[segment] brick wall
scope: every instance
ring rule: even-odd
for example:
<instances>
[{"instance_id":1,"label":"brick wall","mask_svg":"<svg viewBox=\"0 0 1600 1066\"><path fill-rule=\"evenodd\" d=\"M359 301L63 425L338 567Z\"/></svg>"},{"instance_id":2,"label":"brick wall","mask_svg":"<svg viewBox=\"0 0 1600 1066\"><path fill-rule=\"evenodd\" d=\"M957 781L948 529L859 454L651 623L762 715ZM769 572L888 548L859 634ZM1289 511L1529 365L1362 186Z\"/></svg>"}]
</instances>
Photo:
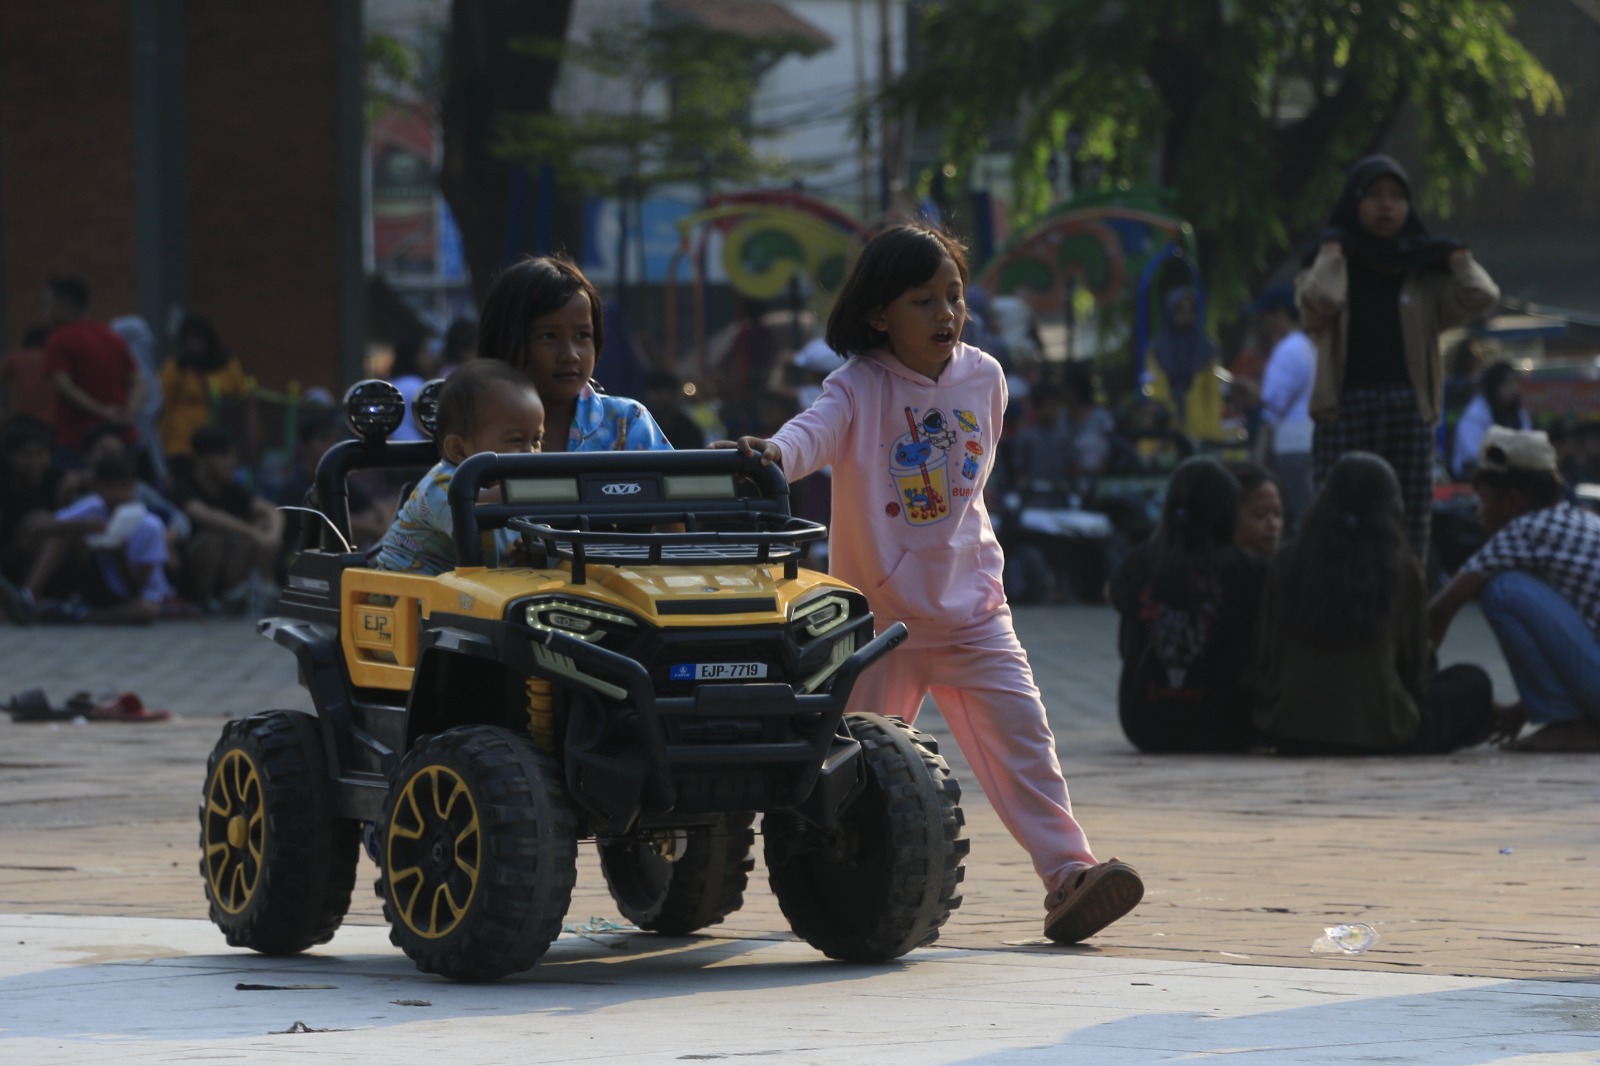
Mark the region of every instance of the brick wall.
<instances>
[{"instance_id":1,"label":"brick wall","mask_svg":"<svg viewBox=\"0 0 1600 1066\"><path fill-rule=\"evenodd\" d=\"M226 342L264 386L337 386L340 312L336 249L335 40L333 5L324 0L210 0L184 4L187 225L191 309L211 317ZM103 319L138 310L133 89L129 0L73 0L69 2L0 2L0 244L5 302L4 343L8 348L40 314L44 276L58 272L80 273L92 288L91 314Z\"/></svg>"},{"instance_id":2,"label":"brick wall","mask_svg":"<svg viewBox=\"0 0 1600 1066\"><path fill-rule=\"evenodd\" d=\"M16 344L27 326L40 321L45 277L56 272L82 275L91 288L91 314L102 319L137 311L137 285L131 49L127 0L76 0L72 3L0 3L0 237L3 241L4 346Z\"/></svg>"},{"instance_id":3,"label":"brick wall","mask_svg":"<svg viewBox=\"0 0 1600 1066\"><path fill-rule=\"evenodd\" d=\"M338 379L339 293L336 258L335 39L331 5L324 0L230 0L226 3L186 3L189 221L192 307L212 318L228 344L265 387L280 389L291 380L333 388Z\"/></svg>"}]
</instances>

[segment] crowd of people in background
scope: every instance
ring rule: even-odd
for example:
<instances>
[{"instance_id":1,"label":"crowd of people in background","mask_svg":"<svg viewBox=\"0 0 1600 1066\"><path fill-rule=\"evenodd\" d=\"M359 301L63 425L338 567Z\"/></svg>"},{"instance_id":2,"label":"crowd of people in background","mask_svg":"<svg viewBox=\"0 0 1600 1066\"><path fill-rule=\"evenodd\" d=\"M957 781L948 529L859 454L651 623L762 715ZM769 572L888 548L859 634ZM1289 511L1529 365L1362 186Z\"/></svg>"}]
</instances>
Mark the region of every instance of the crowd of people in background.
<instances>
[{"instance_id":1,"label":"crowd of people in background","mask_svg":"<svg viewBox=\"0 0 1600 1066\"><path fill-rule=\"evenodd\" d=\"M1146 528L1124 524L1104 595L1122 616L1120 718L1130 741L1143 751L1435 752L1517 735L1528 720L1544 728L1519 742L1530 750L1600 747L1600 518L1571 505L1571 485L1600 477L1600 427L1584 423L1534 432L1514 364L1489 360L1470 337L1442 353L1439 335L1488 311L1499 297L1493 280L1460 243L1432 234L1414 209L1408 175L1381 155L1355 165L1323 231L1306 247L1295 283L1270 286L1243 311L1261 367L1257 384L1238 378L1231 398L1198 290L1185 284L1166 291L1140 379L1119 404L1107 404L1092 362L1044 360L1037 329L1020 338L1000 301L966 285L962 340L997 359L1006 405L985 492L1043 506L1091 510L1106 479L1157 472L1164 481ZM273 484L248 475L217 410L250 387L244 368L206 317L184 317L163 360L156 335L136 316L98 323L81 279L49 279L47 320L0 363L0 608L17 622L147 622L160 617L249 611L269 599L306 521L303 506L320 456L347 435L331 400L301 406L291 461ZM609 319L598 292L570 261L547 256L514 263L495 282L477 321L457 320L437 345L417 335L397 342L386 374L410 403L425 382L483 358L520 372L538 406L538 441L523 410L500 420L521 449L702 448L721 438L759 437L818 404L851 355L821 331L783 346L759 309L727 358L696 389L662 366L645 373L640 400L605 394L594 378ZM425 496L382 479L350 485L350 527L361 547L441 541ZM1429 541L1436 467L1478 491L1484 541L1446 588L1430 587ZM1511 662L1520 698L1495 705L1486 673L1470 663L1439 668L1436 646L1455 611L1476 596ZM1219 440L1226 403L1244 411L1254 463L1195 455L1198 440ZM825 468L795 486L796 512L826 522L838 487ZM437 489L478 436L441 430L463 455L442 454L431 481ZM947 435L954 413L932 410L920 431ZM388 551L390 558L440 560L433 550ZM1544 620L1571 613L1562 641ZM423 436L408 417L394 439Z\"/></svg>"},{"instance_id":2,"label":"crowd of people in background","mask_svg":"<svg viewBox=\"0 0 1600 1066\"><path fill-rule=\"evenodd\" d=\"M1587 472L1572 441L1593 431L1562 434L1566 453L1522 411L1516 370L1507 362L1482 366L1465 342L1447 369L1438 336L1493 307L1499 290L1466 248L1429 232L1412 207L1408 176L1391 158L1374 156L1354 166L1325 230L1307 249L1294 288L1270 288L1250 309L1270 350L1259 397L1272 474L1250 464L1231 471L1209 455L1187 459L1170 477L1156 534L1122 561L1107 589L1121 617L1119 715L1127 738L1142 751L1361 755L1443 753L1491 741L1526 752L1600 751L1600 515L1573 505L1572 484ZM1472 484L1484 540L1442 588L1429 589L1426 568L1437 466ZM1496 704L1491 679L1479 663L1440 664L1438 654L1452 618L1476 598L1513 674L1517 698ZM1480 366L1476 395L1459 387Z\"/></svg>"},{"instance_id":3,"label":"crowd of people in background","mask_svg":"<svg viewBox=\"0 0 1600 1066\"><path fill-rule=\"evenodd\" d=\"M272 478L241 462L238 409L252 382L212 321L199 314L184 315L174 331L166 359L154 331L137 315L102 323L91 315L89 286L76 276L47 280L44 323L25 332L23 344L0 360L0 612L16 623L145 623L159 618L244 613L270 602L301 533L302 515L278 507L303 505L320 456L349 435L330 395L314 390L300 402L284 469ZM417 341L396 345L396 371L413 373L412 385L474 353L475 326L464 321L451 327L437 353ZM376 543L394 515L384 483L351 484L351 525L363 545Z\"/></svg>"}]
</instances>

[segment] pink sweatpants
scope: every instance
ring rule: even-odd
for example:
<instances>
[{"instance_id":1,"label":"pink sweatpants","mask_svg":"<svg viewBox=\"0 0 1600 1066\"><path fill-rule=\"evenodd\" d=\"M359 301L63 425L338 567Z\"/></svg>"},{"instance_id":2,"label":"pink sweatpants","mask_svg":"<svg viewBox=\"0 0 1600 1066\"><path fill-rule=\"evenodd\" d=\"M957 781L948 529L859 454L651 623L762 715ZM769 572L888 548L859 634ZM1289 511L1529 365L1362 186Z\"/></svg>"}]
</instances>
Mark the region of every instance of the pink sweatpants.
<instances>
[{"instance_id":1,"label":"pink sweatpants","mask_svg":"<svg viewBox=\"0 0 1600 1066\"><path fill-rule=\"evenodd\" d=\"M1072 814L1068 792L1042 701L1023 648L1009 629L1004 634L972 644L894 651L865 671L853 690L848 709L853 712L877 713L914 722L925 694L931 694L984 792L1009 831L1030 855L1035 869L1050 892L1059 886L1073 869L1095 862L1084 833Z\"/></svg>"}]
</instances>

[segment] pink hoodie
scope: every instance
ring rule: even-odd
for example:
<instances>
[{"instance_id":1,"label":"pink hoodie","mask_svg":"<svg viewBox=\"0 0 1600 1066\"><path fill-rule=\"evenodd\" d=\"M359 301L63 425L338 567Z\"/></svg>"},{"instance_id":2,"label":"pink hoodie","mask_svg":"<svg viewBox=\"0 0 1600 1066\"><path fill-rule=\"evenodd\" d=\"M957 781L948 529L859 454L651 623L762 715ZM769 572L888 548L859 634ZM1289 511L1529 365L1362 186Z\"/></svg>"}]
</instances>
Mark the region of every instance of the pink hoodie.
<instances>
[{"instance_id":1,"label":"pink hoodie","mask_svg":"<svg viewBox=\"0 0 1600 1066\"><path fill-rule=\"evenodd\" d=\"M831 573L864 591L881 627L898 619L910 629L908 649L968 643L1010 630L1010 617L1002 587L1002 555L983 502L983 488L991 470L1007 397L1003 372L995 359L971 345L959 344L937 383L905 367L888 351L872 351L856 356L826 379L821 399L773 433L787 478L794 481L832 464L834 525L830 542Z\"/></svg>"}]
</instances>

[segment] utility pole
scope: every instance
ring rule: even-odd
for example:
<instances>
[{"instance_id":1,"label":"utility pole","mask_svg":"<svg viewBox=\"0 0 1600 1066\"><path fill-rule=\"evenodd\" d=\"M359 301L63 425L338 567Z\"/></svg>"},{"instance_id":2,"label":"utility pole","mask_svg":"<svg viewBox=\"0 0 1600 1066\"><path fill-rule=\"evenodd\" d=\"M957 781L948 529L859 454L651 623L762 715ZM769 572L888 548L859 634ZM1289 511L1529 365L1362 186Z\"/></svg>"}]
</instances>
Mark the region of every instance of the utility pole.
<instances>
[{"instance_id":1,"label":"utility pole","mask_svg":"<svg viewBox=\"0 0 1600 1066\"><path fill-rule=\"evenodd\" d=\"M887 215L891 209L891 199L894 179L897 173L897 147L898 137L884 94L892 77L892 24L890 0L878 0L879 16L879 56L878 89L880 96L879 121L880 151L880 198L882 211Z\"/></svg>"},{"instance_id":2,"label":"utility pole","mask_svg":"<svg viewBox=\"0 0 1600 1066\"><path fill-rule=\"evenodd\" d=\"M868 95L865 50L864 46L863 7L865 0L851 0L852 32L857 104L864 105ZM859 216L864 222L871 217L871 157L869 147L869 135L864 128L857 142L858 169Z\"/></svg>"}]
</instances>

